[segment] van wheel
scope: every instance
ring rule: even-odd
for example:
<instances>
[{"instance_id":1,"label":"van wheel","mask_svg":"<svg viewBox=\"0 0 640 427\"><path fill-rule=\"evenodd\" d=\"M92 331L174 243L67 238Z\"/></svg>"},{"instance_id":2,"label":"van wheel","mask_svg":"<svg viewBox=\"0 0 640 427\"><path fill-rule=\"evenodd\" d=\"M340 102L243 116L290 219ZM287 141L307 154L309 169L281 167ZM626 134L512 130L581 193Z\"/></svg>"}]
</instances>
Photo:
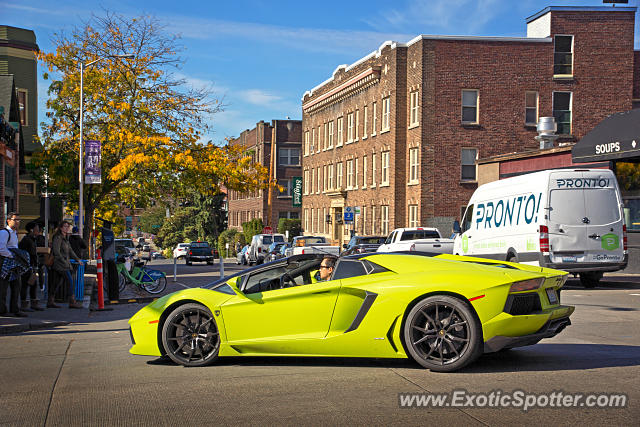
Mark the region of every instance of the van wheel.
<instances>
[{"instance_id":1,"label":"van wheel","mask_svg":"<svg viewBox=\"0 0 640 427\"><path fill-rule=\"evenodd\" d=\"M509 254L506 261L509 262L518 263L518 257L516 255L510 254Z\"/></svg>"},{"instance_id":2,"label":"van wheel","mask_svg":"<svg viewBox=\"0 0 640 427\"><path fill-rule=\"evenodd\" d=\"M603 272L587 272L579 274L581 284L586 288L594 288L599 285L600 280L603 276Z\"/></svg>"}]
</instances>

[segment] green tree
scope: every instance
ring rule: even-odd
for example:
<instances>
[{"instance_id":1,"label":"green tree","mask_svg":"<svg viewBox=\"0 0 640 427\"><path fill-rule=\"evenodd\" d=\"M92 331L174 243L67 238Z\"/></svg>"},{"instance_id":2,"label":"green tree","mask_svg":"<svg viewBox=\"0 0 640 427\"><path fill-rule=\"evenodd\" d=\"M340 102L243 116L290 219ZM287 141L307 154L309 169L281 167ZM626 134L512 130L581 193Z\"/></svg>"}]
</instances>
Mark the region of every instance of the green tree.
<instances>
[{"instance_id":1,"label":"green tree","mask_svg":"<svg viewBox=\"0 0 640 427\"><path fill-rule=\"evenodd\" d=\"M280 218L279 220L277 232L286 235L287 230L289 233L289 240L292 240L293 237L298 236L302 234L301 219L292 219Z\"/></svg>"},{"instance_id":2,"label":"green tree","mask_svg":"<svg viewBox=\"0 0 640 427\"><path fill-rule=\"evenodd\" d=\"M254 218L254 219L244 223L242 223L242 227L244 236L246 242L251 242L253 236L262 233L264 226L261 218Z\"/></svg>"},{"instance_id":3,"label":"green tree","mask_svg":"<svg viewBox=\"0 0 640 427\"><path fill-rule=\"evenodd\" d=\"M157 205L144 211L140 216L139 221L139 225L144 233L157 234L159 230L163 224L166 218L166 207Z\"/></svg>"},{"instance_id":4,"label":"green tree","mask_svg":"<svg viewBox=\"0 0 640 427\"><path fill-rule=\"evenodd\" d=\"M221 104L208 89L191 89L174 72L185 63L179 54L182 49L177 38L153 18L146 16L131 18L107 12L104 16L94 16L83 26L73 29L69 35L57 34L54 39L55 53L39 52L38 56L47 70L42 77L51 82L48 92L47 110L48 122L44 124L41 133L44 150L35 154L32 160L32 171L42 182L46 173L49 178L49 191L66 195L71 208L78 206L78 187L80 64L98 61L84 71L84 139L102 141L102 184L87 185L84 192L85 224L83 234L88 240L94 212L113 206L113 198L135 207L146 207L150 200L165 197L177 199L188 191L217 192L221 184L240 192L267 186L266 168L254 163L241 147L230 145L219 147L211 142L202 142L210 117L221 109ZM114 58L118 55L133 54L133 59Z\"/></svg>"}]
</instances>

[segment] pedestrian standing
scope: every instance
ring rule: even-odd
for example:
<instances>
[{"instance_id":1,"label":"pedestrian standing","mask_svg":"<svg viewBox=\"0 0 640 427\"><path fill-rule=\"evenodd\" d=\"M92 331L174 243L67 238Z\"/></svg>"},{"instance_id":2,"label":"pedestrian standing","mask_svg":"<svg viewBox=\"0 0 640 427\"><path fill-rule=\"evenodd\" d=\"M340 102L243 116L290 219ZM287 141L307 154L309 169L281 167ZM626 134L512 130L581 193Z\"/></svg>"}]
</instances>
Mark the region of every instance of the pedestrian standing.
<instances>
[{"instance_id":1,"label":"pedestrian standing","mask_svg":"<svg viewBox=\"0 0 640 427\"><path fill-rule=\"evenodd\" d=\"M73 282L71 273L72 269L70 258L74 258L76 261L81 262L80 258L74 252L69 243L69 236L71 233L71 224L66 221L62 221L58 226L52 239L52 251L54 258L52 269L55 273L55 284L49 289L49 301L46 307L58 308L53 299L56 291L60 285L66 286L70 293L69 298L69 308L82 308L82 304L76 302L73 290Z\"/></svg>"},{"instance_id":2,"label":"pedestrian standing","mask_svg":"<svg viewBox=\"0 0 640 427\"><path fill-rule=\"evenodd\" d=\"M38 262L36 237L40 232L40 226L33 222L26 225L27 234L23 237L18 246L21 249L25 251L29 254L30 260L31 270L24 273L21 278L21 309L24 311L44 310L38 305L37 292L38 282L37 278ZM29 293L30 301L26 300ZM32 276L34 280L30 283ZM29 302L31 306L29 309Z\"/></svg>"},{"instance_id":3,"label":"pedestrian standing","mask_svg":"<svg viewBox=\"0 0 640 427\"><path fill-rule=\"evenodd\" d=\"M0 315L6 315L10 313L17 317L26 317L27 315L20 310L19 303L20 297L21 279L19 274L15 274L12 270L15 265L14 255L10 249L13 248L18 249L18 243L17 231L20 220L19 215L15 212L11 212L7 214L6 227L0 231L0 258L2 261L2 265L0 273ZM6 306L7 290L10 289L10 302L8 311Z\"/></svg>"}]
</instances>

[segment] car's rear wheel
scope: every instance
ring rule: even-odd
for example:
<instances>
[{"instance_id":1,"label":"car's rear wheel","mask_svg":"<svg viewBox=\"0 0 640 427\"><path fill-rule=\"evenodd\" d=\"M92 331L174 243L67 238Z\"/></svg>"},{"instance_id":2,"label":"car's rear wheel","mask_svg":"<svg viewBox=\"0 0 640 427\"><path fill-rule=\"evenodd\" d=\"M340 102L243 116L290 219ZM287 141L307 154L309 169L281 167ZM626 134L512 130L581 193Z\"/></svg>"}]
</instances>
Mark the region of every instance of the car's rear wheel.
<instances>
[{"instance_id":1,"label":"car's rear wheel","mask_svg":"<svg viewBox=\"0 0 640 427\"><path fill-rule=\"evenodd\" d=\"M166 354L175 362L182 365L192 367L208 365L217 359L220 346L220 337L216 322L211 312L203 305L193 303L179 306L169 314L163 326L162 333L162 341Z\"/></svg>"},{"instance_id":2,"label":"car's rear wheel","mask_svg":"<svg viewBox=\"0 0 640 427\"><path fill-rule=\"evenodd\" d=\"M404 340L407 349L412 358L421 365L433 371L442 372L448 372L457 370L475 361L482 354L482 331L479 322L468 306L460 300L446 295L436 295L421 300L414 306L407 316L404 328Z\"/></svg>"}]
</instances>

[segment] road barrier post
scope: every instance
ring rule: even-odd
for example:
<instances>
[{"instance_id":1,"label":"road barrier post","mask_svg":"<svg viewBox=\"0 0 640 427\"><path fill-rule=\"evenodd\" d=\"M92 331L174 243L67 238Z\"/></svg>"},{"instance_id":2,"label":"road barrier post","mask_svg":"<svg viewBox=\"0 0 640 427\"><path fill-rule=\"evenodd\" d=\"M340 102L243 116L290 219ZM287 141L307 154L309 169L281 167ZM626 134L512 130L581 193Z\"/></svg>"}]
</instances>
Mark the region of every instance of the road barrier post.
<instances>
[{"instance_id":1,"label":"road barrier post","mask_svg":"<svg viewBox=\"0 0 640 427\"><path fill-rule=\"evenodd\" d=\"M98 309L100 310L104 309L104 299L103 276L103 268L101 255L101 251L99 249L97 252L97 275L98 297Z\"/></svg>"}]
</instances>

